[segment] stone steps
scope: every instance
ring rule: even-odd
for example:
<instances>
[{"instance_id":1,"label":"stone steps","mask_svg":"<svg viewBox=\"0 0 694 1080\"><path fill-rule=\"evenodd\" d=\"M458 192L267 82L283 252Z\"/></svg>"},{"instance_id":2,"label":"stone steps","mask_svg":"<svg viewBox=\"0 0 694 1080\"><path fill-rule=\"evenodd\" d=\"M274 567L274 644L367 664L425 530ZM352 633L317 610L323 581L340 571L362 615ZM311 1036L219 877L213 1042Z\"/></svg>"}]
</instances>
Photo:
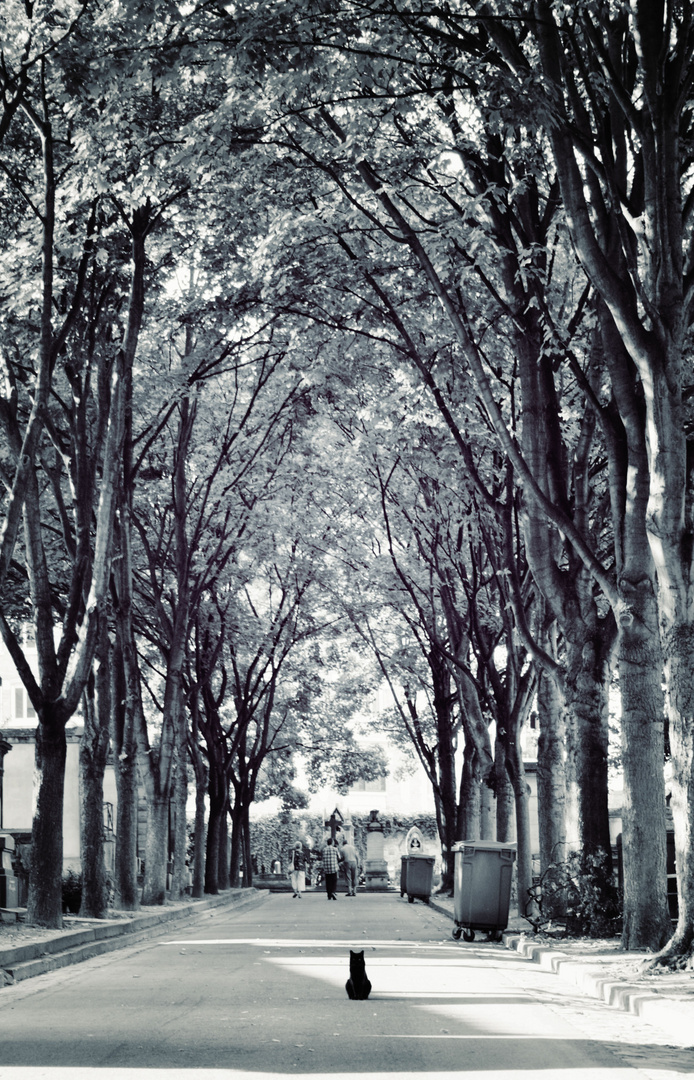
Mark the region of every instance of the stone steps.
<instances>
[{"instance_id":1,"label":"stone steps","mask_svg":"<svg viewBox=\"0 0 694 1080\"><path fill-rule=\"evenodd\" d=\"M85 929L66 931L41 941L0 950L0 986L9 985L146 940L156 928L186 922L214 908L223 906L239 909L258 904L266 898L267 891L250 890L236 890L231 898L228 893L183 907L139 913L130 918L106 921L94 920L92 925Z\"/></svg>"}]
</instances>

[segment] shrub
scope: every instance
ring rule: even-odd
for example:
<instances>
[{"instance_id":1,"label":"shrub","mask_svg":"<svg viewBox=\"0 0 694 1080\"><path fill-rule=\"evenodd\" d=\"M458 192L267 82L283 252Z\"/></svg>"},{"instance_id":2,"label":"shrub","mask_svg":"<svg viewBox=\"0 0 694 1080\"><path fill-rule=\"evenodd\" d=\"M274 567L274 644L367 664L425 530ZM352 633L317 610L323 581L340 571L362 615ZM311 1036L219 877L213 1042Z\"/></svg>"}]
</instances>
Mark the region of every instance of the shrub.
<instances>
[{"instance_id":1,"label":"shrub","mask_svg":"<svg viewBox=\"0 0 694 1080\"><path fill-rule=\"evenodd\" d=\"M78 914L80 909L82 896L82 877L80 873L70 869L63 877L62 886L62 907L63 913Z\"/></svg>"},{"instance_id":2,"label":"shrub","mask_svg":"<svg viewBox=\"0 0 694 1080\"><path fill-rule=\"evenodd\" d=\"M548 921L543 911L561 912L554 915L552 920L563 924L565 937L613 937L621 932L622 912L622 895L615 882L606 853L590 854L573 851L565 862L554 864L547 868L540 882L533 891L540 913L540 918L533 921L536 929Z\"/></svg>"}]
</instances>

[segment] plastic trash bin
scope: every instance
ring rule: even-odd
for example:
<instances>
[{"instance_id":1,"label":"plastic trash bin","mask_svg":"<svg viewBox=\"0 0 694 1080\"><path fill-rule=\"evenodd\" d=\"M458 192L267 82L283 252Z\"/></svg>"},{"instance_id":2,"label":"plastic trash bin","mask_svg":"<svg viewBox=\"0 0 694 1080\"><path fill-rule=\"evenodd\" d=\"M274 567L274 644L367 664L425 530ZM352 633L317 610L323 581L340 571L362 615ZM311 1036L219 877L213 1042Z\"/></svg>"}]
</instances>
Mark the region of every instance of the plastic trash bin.
<instances>
[{"instance_id":1,"label":"plastic trash bin","mask_svg":"<svg viewBox=\"0 0 694 1080\"><path fill-rule=\"evenodd\" d=\"M454 845L454 918L456 925L453 935L457 940L462 933L466 941L473 941L475 930L486 931L492 939L500 940L502 931L507 928L513 867L516 856L516 845L493 841L465 841Z\"/></svg>"},{"instance_id":2,"label":"plastic trash bin","mask_svg":"<svg viewBox=\"0 0 694 1080\"><path fill-rule=\"evenodd\" d=\"M428 904L432 890L433 874L435 856L417 855L402 856L400 891L402 896L406 893L411 904L416 898L421 898Z\"/></svg>"}]
</instances>

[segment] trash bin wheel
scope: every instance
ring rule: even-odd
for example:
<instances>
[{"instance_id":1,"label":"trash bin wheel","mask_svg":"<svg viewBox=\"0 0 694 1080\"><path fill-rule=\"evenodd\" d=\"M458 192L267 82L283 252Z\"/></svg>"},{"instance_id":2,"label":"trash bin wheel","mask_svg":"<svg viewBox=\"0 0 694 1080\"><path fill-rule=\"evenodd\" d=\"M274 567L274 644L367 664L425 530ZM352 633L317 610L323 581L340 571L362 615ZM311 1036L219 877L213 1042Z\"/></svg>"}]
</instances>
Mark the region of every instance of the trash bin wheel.
<instances>
[{"instance_id":1,"label":"trash bin wheel","mask_svg":"<svg viewBox=\"0 0 694 1080\"><path fill-rule=\"evenodd\" d=\"M415 897L412 895L408 894L408 902L410 903L414 903Z\"/></svg>"},{"instance_id":2,"label":"trash bin wheel","mask_svg":"<svg viewBox=\"0 0 694 1080\"><path fill-rule=\"evenodd\" d=\"M462 928L460 926L456 926L452 932L452 936L455 940L459 940L461 936L462 932Z\"/></svg>"},{"instance_id":3,"label":"trash bin wheel","mask_svg":"<svg viewBox=\"0 0 694 1080\"><path fill-rule=\"evenodd\" d=\"M468 929L463 930L463 937L466 942L470 942L474 941L475 935L474 930Z\"/></svg>"},{"instance_id":4,"label":"trash bin wheel","mask_svg":"<svg viewBox=\"0 0 694 1080\"><path fill-rule=\"evenodd\" d=\"M490 940L497 942L501 942L503 939L503 931L499 930L494 931L490 932Z\"/></svg>"}]
</instances>

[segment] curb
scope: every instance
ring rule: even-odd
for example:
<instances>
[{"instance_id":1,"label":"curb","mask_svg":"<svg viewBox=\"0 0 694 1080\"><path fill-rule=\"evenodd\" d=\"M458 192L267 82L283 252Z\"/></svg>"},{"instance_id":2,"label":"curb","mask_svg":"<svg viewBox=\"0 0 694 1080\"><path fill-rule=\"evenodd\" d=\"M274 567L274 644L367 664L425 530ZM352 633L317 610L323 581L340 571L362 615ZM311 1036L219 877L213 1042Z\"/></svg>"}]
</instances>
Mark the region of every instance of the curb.
<instances>
[{"instance_id":1,"label":"curb","mask_svg":"<svg viewBox=\"0 0 694 1080\"><path fill-rule=\"evenodd\" d=\"M639 1017L675 1040L678 1045L682 1045L684 1033L694 1032L694 1000L670 995L656 994L640 985L610 977L603 967L576 960L561 951L527 941L522 933L505 932L502 939L505 947L515 951L571 983L588 996L595 998L612 1007Z\"/></svg>"},{"instance_id":2,"label":"curb","mask_svg":"<svg viewBox=\"0 0 694 1080\"><path fill-rule=\"evenodd\" d=\"M149 937L155 927L185 922L216 908L244 909L261 903L268 895L267 890L237 889L208 899L139 914L115 920L104 921L96 920L86 929L68 930L44 941L0 950L0 986L9 985L131 945L136 944Z\"/></svg>"},{"instance_id":3,"label":"curb","mask_svg":"<svg viewBox=\"0 0 694 1080\"><path fill-rule=\"evenodd\" d=\"M587 996L600 1000L609 1006L639 1017L673 1039L678 1046L683 1045L684 1033L694 1032L694 999L654 993L640 985L609 977L604 967L577 960L559 950L527 940L523 932L508 930L503 933L502 942L506 948L519 954L571 983ZM430 900L430 907L453 920L453 914L446 908Z\"/></svg>"}]
</instances>

